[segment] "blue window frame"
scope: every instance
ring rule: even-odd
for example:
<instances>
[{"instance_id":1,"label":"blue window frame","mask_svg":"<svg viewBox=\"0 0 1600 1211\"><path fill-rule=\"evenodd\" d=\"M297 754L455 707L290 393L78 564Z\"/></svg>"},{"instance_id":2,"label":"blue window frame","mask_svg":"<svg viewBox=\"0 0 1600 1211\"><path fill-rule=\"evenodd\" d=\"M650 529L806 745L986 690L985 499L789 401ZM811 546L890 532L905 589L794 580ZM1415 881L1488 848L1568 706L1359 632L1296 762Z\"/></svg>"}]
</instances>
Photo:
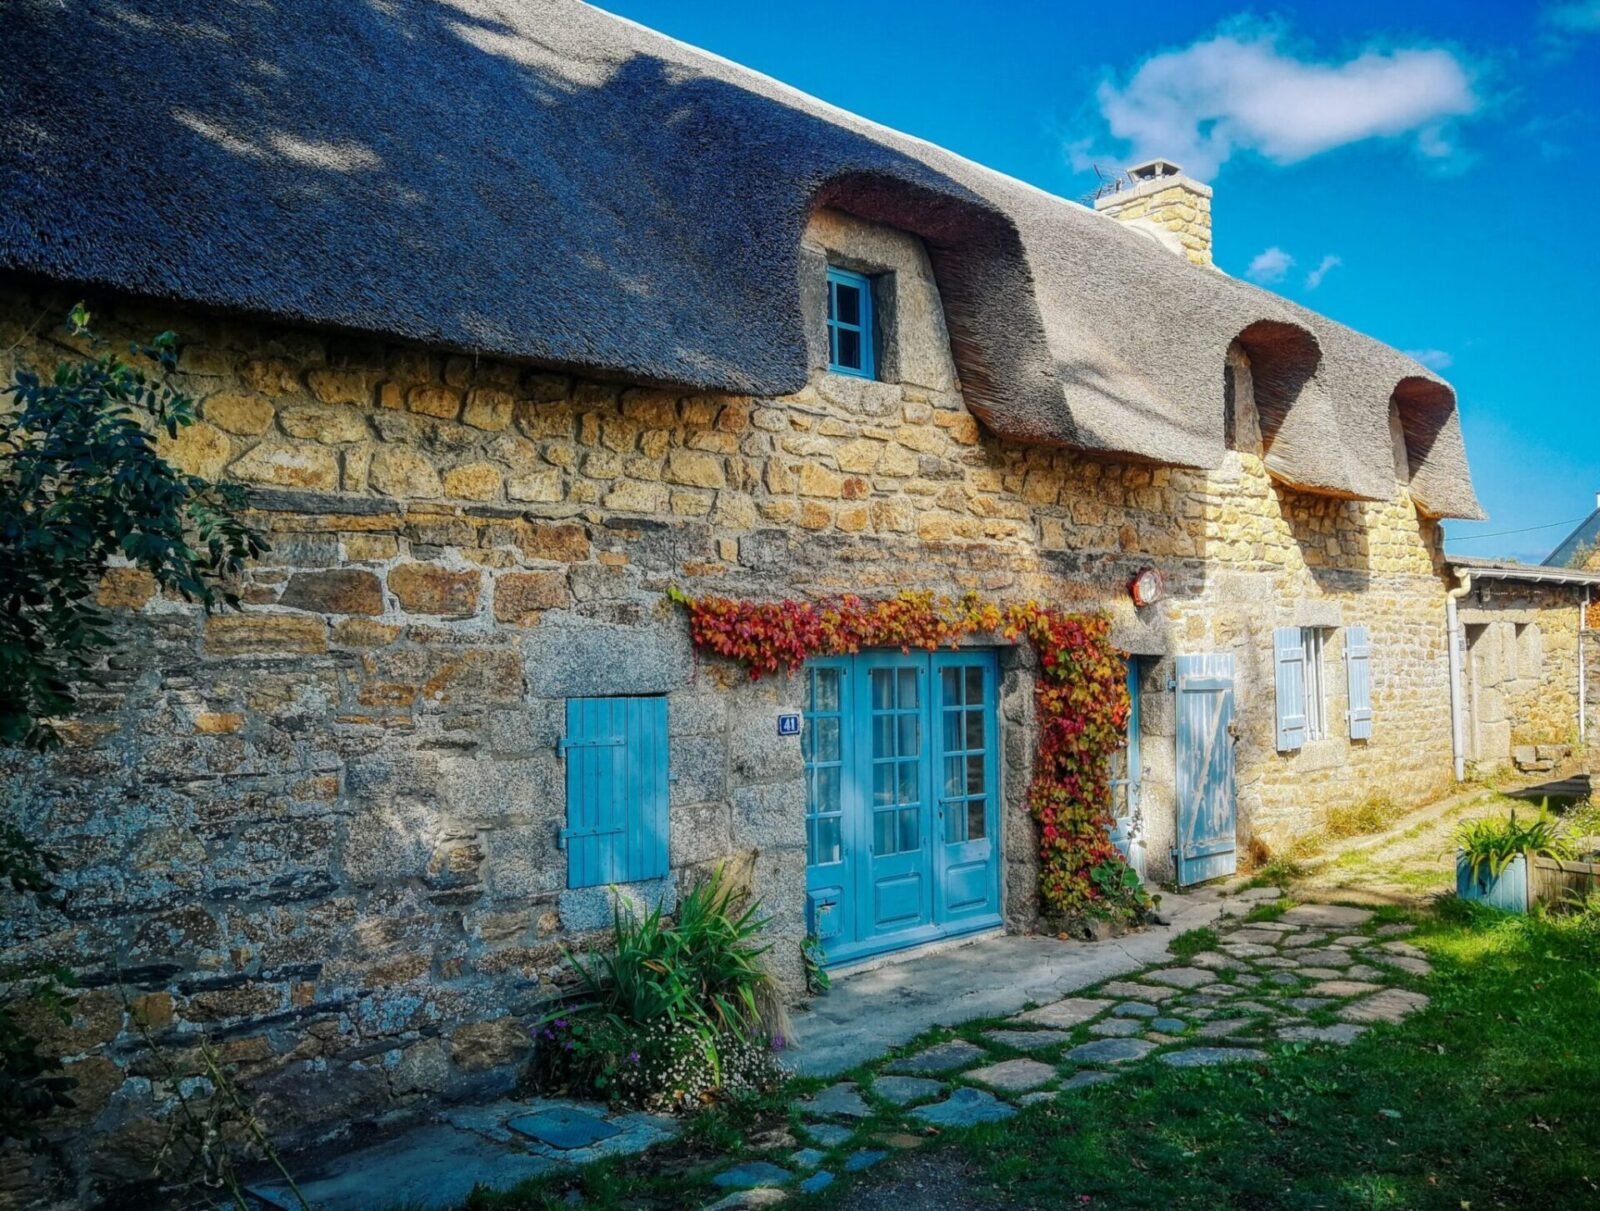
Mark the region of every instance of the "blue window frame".
<instances>
[{"instance_id":1,"label":"blue window frame","mask_svg":"<svg viewBox=\"0 0 1600 1211\"><path fill-rule=\"evenodd\" d=\"M873 338L872 292L870 279L860 274L830 266L827 272L828 297L827 308L827 324L829 343L829 369L834 372L869 379L875 377Z\"/></svg>"}]
</instances>

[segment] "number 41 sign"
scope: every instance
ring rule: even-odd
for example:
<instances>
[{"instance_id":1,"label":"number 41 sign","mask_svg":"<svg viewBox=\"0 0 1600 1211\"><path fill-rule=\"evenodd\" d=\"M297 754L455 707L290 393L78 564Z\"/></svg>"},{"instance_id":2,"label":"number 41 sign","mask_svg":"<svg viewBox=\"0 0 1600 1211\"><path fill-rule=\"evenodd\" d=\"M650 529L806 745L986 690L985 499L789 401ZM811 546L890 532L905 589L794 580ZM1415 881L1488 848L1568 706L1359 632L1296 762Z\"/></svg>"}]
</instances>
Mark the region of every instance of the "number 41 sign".
<instances>
[{"instance_id":1,"label":"number 41 sign","mask_svg":"<svg viewBox=\"0 0 1600 1211\"><path fill-rule=\"evenodd\" d=\"M801 731L801 715L797 713L780 713L777 717L777 734L781 736L798 736Z\"/></svg>"}]
</instances>

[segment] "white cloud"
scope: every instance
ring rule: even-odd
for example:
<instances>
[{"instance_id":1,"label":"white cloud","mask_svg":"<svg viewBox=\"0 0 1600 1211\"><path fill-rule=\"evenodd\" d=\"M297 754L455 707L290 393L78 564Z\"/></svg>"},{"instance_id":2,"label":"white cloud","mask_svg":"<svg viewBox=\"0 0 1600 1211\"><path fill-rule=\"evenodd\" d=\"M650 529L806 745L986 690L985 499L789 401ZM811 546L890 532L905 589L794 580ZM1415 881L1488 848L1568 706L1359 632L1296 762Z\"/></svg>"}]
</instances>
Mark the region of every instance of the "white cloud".
<instances>
[{"instance_id":1,"label":"white cloud","mask_svg":"<svg viewBox=\"0 0 1600 1211\"><path fill-rule=\"evenodd\" d=\"M1315 269L1311 270L1306 277L1306 287L1311 290L1317 289L1327 275L1334 269L1342 265L1342 258L1332 253L1324 256Z\"/></svg>"},{"instance_id":2,"label":"white cloud","mask_svg":"<svg viewBox=\"0 0 1600 1211\"><path fill-rule=\"evenodd\" d=\"M1442 372L1453 365L1453 356L1446 351L1432 348L1410 349L1404 351L1407 356L1436 372Z\"/></svg>"},{"instance_id":3,"label":"white cloud","mask_svg":"<svg viewBox=\"0 0 1600 1211\"><path fill-rule=\"evenodd\" d=\"M1414 136L1417 151L1430 158L1450 154L1449 122L1475 113L1481 105L1466 66L1444 48L1371 49L1338 64L1299 58L1283 49L1274 30L1247 30L1217 35L1183 49L1152 55L1120 86L1109 80L1099 87L1099 106L1112 134L1130 145L1134 159L1162 156L1176 161L1197 177L1207 178L1235 152L1253 151L1279 163L1292 163L1344 145L1369 139Z\"/></svg>"},{"instance_id":4,"label":"white cloud","mask_svg":"<svg viewBox=\"0 0 1600 1211\"><path fill-rule=\"evenodd\" d=\"M1262 251L1253 258L1246 271L1246 275L1252 280L1262 284L1269 284L1282 281L1294 263L1294 257L1275 245Z\"/></svg>"},{"instance_id":5,"label":"white cloud","mask_svg":"<svg viewBox=\"0 0 1600 1211\"><path fill-rule=\"evenodd\" d=\"M1558 29L1573 33L1600 33L1600 0L1571 0L1571 2L1553 4L1543 10L1542 17L1544 21Z\"/></svg>"}]
</instances>

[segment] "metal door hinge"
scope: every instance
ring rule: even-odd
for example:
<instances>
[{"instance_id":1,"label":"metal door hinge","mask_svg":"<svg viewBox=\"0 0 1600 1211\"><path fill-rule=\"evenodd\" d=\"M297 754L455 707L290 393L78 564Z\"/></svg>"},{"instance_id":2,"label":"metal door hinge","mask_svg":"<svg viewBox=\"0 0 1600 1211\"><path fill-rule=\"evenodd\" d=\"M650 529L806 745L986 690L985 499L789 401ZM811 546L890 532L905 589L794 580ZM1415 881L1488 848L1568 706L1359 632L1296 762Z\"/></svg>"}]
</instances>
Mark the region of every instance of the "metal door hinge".
<instances>
[{"instance_id":1,"label":"metal door hinge","mask_svg":"<svg viewBox=\"0 0 1600 1211\"><path fill-rule=\"evenodd\" d=\"M563 755L570 749L575 748L600 747L616 747L625 745L625 737L619 736L610 737L580 738L576 739L565 737L560 740L557 746L557 753Z\"/></svg>"}]
</instances>

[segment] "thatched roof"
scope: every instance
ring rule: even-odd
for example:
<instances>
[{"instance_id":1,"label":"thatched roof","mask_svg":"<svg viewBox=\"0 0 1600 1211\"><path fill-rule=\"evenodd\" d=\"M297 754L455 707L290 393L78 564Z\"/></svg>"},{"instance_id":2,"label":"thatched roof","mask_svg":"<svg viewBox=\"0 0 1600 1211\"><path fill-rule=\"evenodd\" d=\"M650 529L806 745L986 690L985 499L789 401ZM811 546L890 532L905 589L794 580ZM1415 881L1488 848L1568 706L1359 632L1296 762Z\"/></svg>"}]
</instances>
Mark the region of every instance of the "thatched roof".
<instances>
[{"instance_id":1,"label":"thatched roof","mask_svg":"<svg viewBox=\"0 0 1600 1211\"><path fill-rule=\"evenodd\" d=\"M964 391L973 410L1000 435L1193 466L1213 466L1223 451L1223 360L1229 343L1258 324L1298 328L1319 359L1288 401L1267 460L1275 475L1310 490L1381 499L1395 492L1386 426L1391 393L1412 377L1437 385L1413 487L1430 513L1477 517L1450 388L1399 354L1274 296L1192 265L1108 218L826 105L759 75L572 0L297 0L196 5L190 0L12 0L4 23L10 70L0 76L0 266L57 279L690 388L776 395L800 389L808 375L799 279L800 235L814 206L825 203L920 234L931 251Z\"/></svg>"}]
</instances>

